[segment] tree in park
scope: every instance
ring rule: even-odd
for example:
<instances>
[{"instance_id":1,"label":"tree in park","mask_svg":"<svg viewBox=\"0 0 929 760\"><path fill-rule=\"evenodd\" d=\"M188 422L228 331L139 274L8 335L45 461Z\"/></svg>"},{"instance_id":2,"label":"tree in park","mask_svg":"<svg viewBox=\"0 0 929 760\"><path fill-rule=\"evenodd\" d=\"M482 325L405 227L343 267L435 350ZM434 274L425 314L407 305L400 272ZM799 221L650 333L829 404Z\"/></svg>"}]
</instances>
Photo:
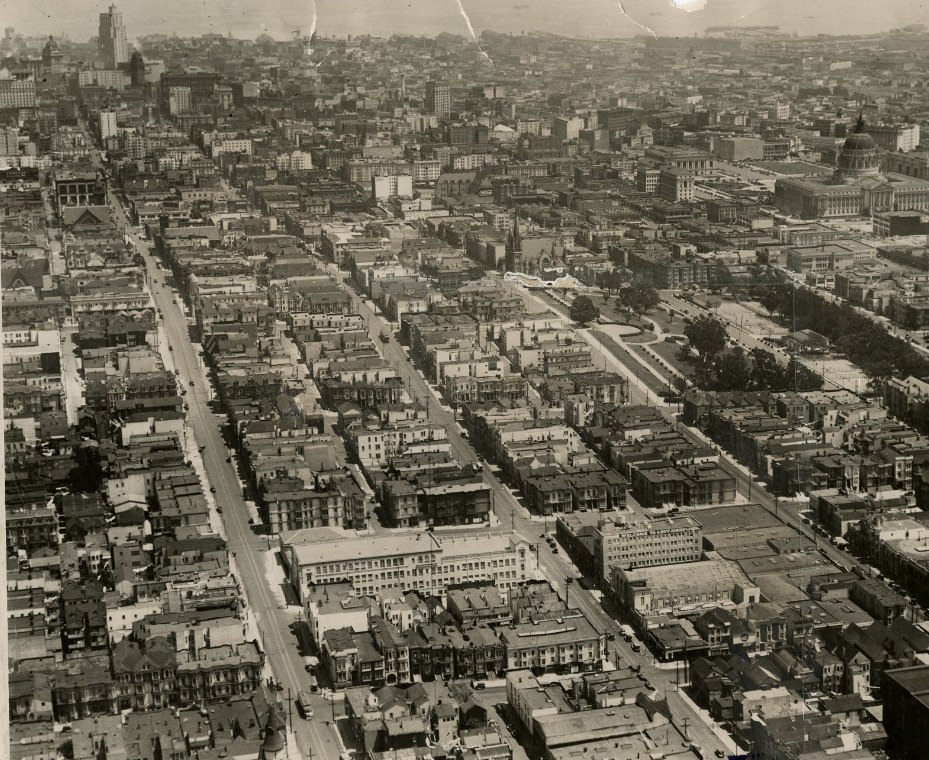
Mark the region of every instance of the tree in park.
<instances>
[{"instance_id":1,"label":"tree in park","mask_svg":"<svg viewBox=\"0 0 929 760\"><path fill-rule=\"evenodd\" d=\"M684 333L692 347L700 354L701 362L707 364L726 347L727 335L725 326L718 320L706 315L702 315L686 326Z\"/></svg>"},{"instance_id":2,"label":"tree in park","mask_svg":"<svg viewBox=\"0 0 929 760\"><path fill-rule=\"evenodd\" d=\"M626 278L620 270L616 269L603 277L602 286L608 291L612 293L620 290L626 282Z\"/></svg>"},{"instance_id":3,"label":"tree in park","mask_svg":"<svg viewBox=\"0 0 929 760\"><path fill-rule=\"evenodd\" d=\"M588 296L580 295L575 298L570 307L570 316L572 320L583 326L599 317L600 311Z\"/></svg>"},{"instance_id":4,"label":"tree in park","mask_svg":"<svg viewBox=\"0 0 929 760\"><path fill-rule=\"evenodd\" d=\"M790 386L785 368L780 364L774 354L761 348L753 348L750 353L752 367L750 375L750 387L754 389L778 391L788 389Z\"/></svg>"},{"instance_id":5,"label":"tree in park","mask_svg":"<svg viewBox=\"0 0 929 760\"><path fill-rule=\"evenodd\" d=\"M627 317L632 311L631 301L633 300L633 288L630 286L624 286L619 291L616 298L615 306L623 312Z\"/></svg>"},{"instance_id":6,"label":"tree in park","mask_svg":"<svg viewBox=\"0 0 929 760\"><path fill-rule=\"evenodd\" d=\"M792 358L788 364L785 374L788 387L799 392L818 390L822 389L823 385L822 377L805 365Z\"/></svg>"},{"instance_id":7,"label":"tree in park","mask_svg":"<svg viewBox=\"0 0 929 760\"><path fill-rule=\"evenodd\" d=\"M760 304L768 311L771 316L779 308L781 301L781 296L776 288L769 288L759 299Z\"/></svg>"},{"instance_id":8,"label":"tree in park","mask_svg":"<svg viewBox=\"0 0 929 760\"><path fill-rule=\"evenodd\" d=\"M676 375L671 379L671 383L678 395L682 395L687 391L690 386L690 384L686 377L682 375Z\"/></svg>"},{"instance_id":9,"label":"tree in park","mask_svg":"<svg viewBox=\"0 0 929 760\"><path fill-rule=\"evenodd\" d=\"M656 290L649 286L637 286L628 289L628 299L629 307L639 316L658 306L660 299Z\"/></svg>"},{"instance_id":10,"label":"tree in park","mask_svg":"<svg viewBox=\"0 0 929 760\"><path fill-rule=\"evenodd\" d=\"M744 350L739 347L735 347L719 355L716 364L716 386L718 390L729 391L747 389L751 370Z\"/></svg>"}]
</instances>

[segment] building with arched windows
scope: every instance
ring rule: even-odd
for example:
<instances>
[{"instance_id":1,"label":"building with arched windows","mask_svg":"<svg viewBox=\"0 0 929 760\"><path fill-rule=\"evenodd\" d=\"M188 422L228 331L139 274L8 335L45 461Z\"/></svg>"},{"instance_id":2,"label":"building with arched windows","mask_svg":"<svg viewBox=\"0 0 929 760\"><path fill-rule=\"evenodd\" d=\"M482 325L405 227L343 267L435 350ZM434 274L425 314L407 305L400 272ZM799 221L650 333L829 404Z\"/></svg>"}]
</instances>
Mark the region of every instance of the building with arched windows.
<instances>
[{"instance_id":1,"label":"building with arched windows","mask_svg":"<svg viewBox=\"0 0 929 760\"><path fill-rule=\"evenodd\" d=\"M775 182L775 203L782 212L805 219L853 217L894 210L929 210L929 181L891 172L882 172L880 150L874 139L866 132L863 119L859 117L855 130L846 140L832 176L827 180L812 177L780 178Z\"/></svg>"},{"instance_id":2,"label":"building with arched windows","mask_svg":"<svg viewBox=\"0 0 929 760\"><path fill-rule=\"evenodd\" d=\"M564 263L564 247L560 235L544 234L535 234L525 237L521 234L518 218L514 216L514 223L507 240L505 263L506 270L510 272L517 272L535 276L539 276L547 271L560 268Z\"/></svg>"}]
</instances>

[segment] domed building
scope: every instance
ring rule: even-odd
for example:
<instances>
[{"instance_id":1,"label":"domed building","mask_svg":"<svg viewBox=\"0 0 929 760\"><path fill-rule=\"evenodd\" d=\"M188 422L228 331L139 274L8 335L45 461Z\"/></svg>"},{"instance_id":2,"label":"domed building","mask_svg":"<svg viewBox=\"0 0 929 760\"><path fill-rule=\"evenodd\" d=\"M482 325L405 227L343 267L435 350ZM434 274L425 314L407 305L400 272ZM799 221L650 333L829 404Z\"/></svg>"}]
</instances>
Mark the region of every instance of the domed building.
<instances>
[{"instance_id":1,"label":"domed building","mask_svg":"<svg viewBox=\"0 0 929 760\"><path fill-rule=\"evenodd\" d=\"M64 70L64 57L59 43L53 36L49 36L42 53L43 68L48 71L58 73Z\"/></svg>"},{"instance_id":2,"label":"domed building","mask_svg":"<svg viewBox=\"0 0 929 760\"><path fill-rule=\"evenodd\" d=\"M864 131L864 118L860 115L853 132L846 140L838 160L833 179L835 184L851 184L865 177L876 177L884 179L880 173L880 151L874 139Z\"/></svg>"},{"instance_id":3,"label":"domed building","mask_svg":"<svg viewBox=\"0 0 929 760\"><path fill-rule=\"evenodd\" d=\"M847 138L838 159L833 175L827 180L817 177L780 177L775 184L775 203L780 210L790 215L806 219L853 217L894 210L929 210L929 182L898 174L881 172L881 152L876 142L868 132L860 114L854 130Z\"/></svg>"}]
</instances>

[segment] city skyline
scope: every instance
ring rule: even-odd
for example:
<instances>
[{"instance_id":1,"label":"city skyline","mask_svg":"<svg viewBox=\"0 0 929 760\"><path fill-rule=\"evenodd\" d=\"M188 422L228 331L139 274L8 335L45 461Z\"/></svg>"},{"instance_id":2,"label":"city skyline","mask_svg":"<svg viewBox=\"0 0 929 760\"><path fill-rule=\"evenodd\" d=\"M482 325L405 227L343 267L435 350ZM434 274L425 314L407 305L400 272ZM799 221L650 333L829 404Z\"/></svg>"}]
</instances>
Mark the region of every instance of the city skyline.
<instances>
[{"instance_id":1,"label":"city skyline","mask_svg":"<svg viewBox=\"0 0 929 760\"><path fill-rule=\"evenodd\" d=\"M890 0L877 6L867 0L826 0L813 6L800 0L707 0L702 8L660 0L584 0L566 20L563 13L564 4L555 0L536 0L530 4L516 0L462 0L460 7L456 0L413 0L399 3L393 0L315 0L316 32L330 36L407 34L432 36L444 32L470 36L468 20L477 33L487 30L508 33L539 32L581 37L631 37L639 35L688 36L719 26L777 26L789 34L870 34L928 21L923 0ZM314 24L314 0L274 0L258 10L248 0L224 0L193 7L182 0L164 0L161 13L152 19L149 5L141 0L124 0L116 5L123 14L130 41L142 32L192 36L213 33L251 39L264 32L278 39L288 39L295 28L307 35ZM65 29L72 39L88 39L95 34L97 14L105 10L105 4L90 4L83 0L66 0L52 4L47 0L26 4L4 0L0 5L7 25L24 34L60 33Z\"/></svg>"},{"instance_id":2,"label":"city skyline","mask_svg":"<svg viewBox=\"0 0 929 760\"><path fill-rule=\"evenodd\" d=\"M776 15L771 0L588 3L572 15L548 1L412 0L404 5L275 1L151 6L132 0L89 9L92 25L71 23L71 43L49 29L25 38L11 16L0 41L0 303L2 310L5 583L0 588L1 745L3 758L255 760L630 760L634 759L915 760L929 744L929 28L873 14L865 36L792 35L765 23ZM855 0L825 6L862 29ZM795 20L842 32L818 10ZM517 32L523 19L560 32ZM716 26L727 15L750 29ZM201 36L212 17L226 28Z\"/></svg>"}]
</instances>

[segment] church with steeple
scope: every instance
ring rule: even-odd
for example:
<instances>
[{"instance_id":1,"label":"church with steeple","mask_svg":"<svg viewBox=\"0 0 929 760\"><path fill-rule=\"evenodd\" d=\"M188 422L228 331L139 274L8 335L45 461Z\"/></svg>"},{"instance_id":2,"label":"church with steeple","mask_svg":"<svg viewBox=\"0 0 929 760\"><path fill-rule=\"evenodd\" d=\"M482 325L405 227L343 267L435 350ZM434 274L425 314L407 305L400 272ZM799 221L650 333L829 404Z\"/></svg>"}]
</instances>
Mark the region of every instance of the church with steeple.
<instances>
[{"instance_id":1,"label":"church with steeple","mask_svg":"<svg viewBox=\"0 0 929 760\"><path fill-rule=\"evenodd\" d=\"M513 224L506 243L505 267L506 271L515 272L538 276L547 271L562 267L564 262L564 244L560 234L547 232L523 236L520 227L520 220L514 209Z\"/></svg>"},{"instance_id":2,"label":"church with steeple","mask_svg":"<svg viewBox=\"0 0 929 760\"><path fill-rule=\"evenodd\" d=\"M929 210L929 182L890 172L881 173L881 154L876 142L868 132L863 118L860 114L854 130L846 139L832 176L827 179L809 176L779 178L775 184L775 205L784 213L805 219L846 218L865 216L878 212L901 210Z\"/></svg>"}]
</instances>

